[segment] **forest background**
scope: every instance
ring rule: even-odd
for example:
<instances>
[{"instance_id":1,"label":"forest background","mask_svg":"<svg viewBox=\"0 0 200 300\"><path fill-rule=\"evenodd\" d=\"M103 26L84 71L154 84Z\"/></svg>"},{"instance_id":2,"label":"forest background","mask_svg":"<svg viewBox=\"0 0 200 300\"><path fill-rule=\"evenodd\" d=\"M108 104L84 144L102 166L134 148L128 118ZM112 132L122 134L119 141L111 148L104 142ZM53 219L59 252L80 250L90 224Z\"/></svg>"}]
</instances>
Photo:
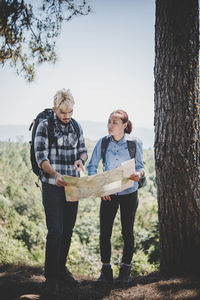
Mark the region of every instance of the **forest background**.
<instances>
[{"instance_id":1,"label":"forest background","mask_svg":"<svg viewBox=\"0 0 200 300\"><path fill-rule=\"evenodd\" d=\"M29 151L29 144L25 142L10 142L0 141L0 233L1 237L0 244L0 261L1 269L13 264L22 264L36 266L43 266L45 249L46 228L40 188L36 187L37 178L31 170ZM135 246L136 250L132 264L132 275L144 275L158 269L159 265L159 237L156 194L155 174L153 148L144 149L144 160L147 179L147 185L139 190L139 206L136 217L135 226ZM73 272L81 274L90 274L93 278L97 277L101 267L99 248L99 212L100 198L83 199L79 203L79 210L72 241L68 263L69 269ZM115 275L119 267L123 246L121 234L120 216L118 212L114 225L112 237L112 262ZM89 154L89 160L93 149L95 145L95 141L85 139ZM102 165L100 165L99 172L102 172Z\"/></svg>"}]
</instances>

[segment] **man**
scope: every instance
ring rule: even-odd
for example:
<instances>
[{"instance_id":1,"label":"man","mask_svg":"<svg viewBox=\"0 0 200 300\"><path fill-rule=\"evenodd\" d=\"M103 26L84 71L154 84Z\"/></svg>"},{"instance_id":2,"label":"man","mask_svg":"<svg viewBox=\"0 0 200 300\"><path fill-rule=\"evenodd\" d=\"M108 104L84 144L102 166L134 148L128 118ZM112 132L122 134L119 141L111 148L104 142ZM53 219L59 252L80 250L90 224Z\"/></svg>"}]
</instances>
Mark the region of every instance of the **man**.
<instances>
[{"instance_id":1,"label":"man","mask_svg":"<svg viewBox=\"0 0 200 300\"><path fill-rule=\"evenodd\" d=\"M59 90L54 97L53 115L54 125L54 143L49 148L48 131L48 120L41 121L37 128L34 145L36 159L39 167L41 168L40 173L40 179L42 183L42 194L43 202L46 218L47 230L45 264L45 269L46 285L45 292L52 294L56 293L57 284L74 285L77 283L72 276L66 267L66 263L71 241L72 234L76 219L78 207L78 202L67 202L64 189L65 184L63 175L65 174L76 177L80 177L80 172L87 158L87 151L81 126L75 121L71 119L73 112L74 100L70 90ZM74 125L75 122L79 128L79 133Z\"/></svg>"}]
</instances>

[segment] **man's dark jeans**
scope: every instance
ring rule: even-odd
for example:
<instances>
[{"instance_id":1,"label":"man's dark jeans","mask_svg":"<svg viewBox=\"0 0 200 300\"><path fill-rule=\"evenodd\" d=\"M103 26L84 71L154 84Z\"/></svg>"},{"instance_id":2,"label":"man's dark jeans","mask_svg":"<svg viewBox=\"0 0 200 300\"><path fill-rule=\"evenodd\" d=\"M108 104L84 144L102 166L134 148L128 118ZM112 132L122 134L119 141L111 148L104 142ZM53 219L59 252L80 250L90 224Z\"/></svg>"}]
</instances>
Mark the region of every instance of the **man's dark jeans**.
<instances>
[{"instance_id":1,"label":"man's dark jeans","mask_svg":"<svg viewBox=\"0 0 200 300\"><path fill-rule=\"evenodd\" d=\"M111 195L111 201L106 201L102 200L100 210L100 245L101 259L102 263L110 263L111 255L111 238L113 225L116 214L119 206L120 206L121 223L122 227L122 233L124 244L123 252L122 263L129 264L131 263L132 258L134 250L134 238L133 229L136 211L138 206L138 197L137 191L130 194L122 195Z\"/></svg>"},{"instance_id":2,"label":"man's dark jeans","mask_svg":"<svg viewBox=\"0 0 200 300\"><path fill-rule=\"evenodd\" d=\"M46 218L46 222L48 231L46 241L45 273L45 278L58 278L63 271L64 270L70 246L72 234L76 219L78 207L78 202L68 202L66 201L64 188L44 183L42 185L42 192L43 202Z\"/></svg>"}]
</instances>

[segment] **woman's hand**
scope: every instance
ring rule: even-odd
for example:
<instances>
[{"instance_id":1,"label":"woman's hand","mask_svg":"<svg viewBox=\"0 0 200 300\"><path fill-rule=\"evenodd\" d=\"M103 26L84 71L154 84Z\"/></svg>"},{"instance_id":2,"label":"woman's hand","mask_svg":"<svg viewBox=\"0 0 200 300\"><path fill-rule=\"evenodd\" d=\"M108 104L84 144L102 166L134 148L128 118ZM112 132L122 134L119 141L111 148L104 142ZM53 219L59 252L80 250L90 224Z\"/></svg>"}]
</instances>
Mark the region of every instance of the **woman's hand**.
<instances>
[{"instance_id":1,"label":"woman's hand","mask_svg":"<svg viewBox=\"0 0 200 300\"><path fill-rule=\"evenodd\" d=\"M107 201L111 201L111 199L109 195L101 197L101 200Z\"/></svg>"},{"instance_id":2,"label":"woman's hand","mask_svg":"<svg viewBox=\"0 0 200 300\"><path fill-rule=\"evenodd\" d=\"M140 172L135 172L137 173L133 173L128 179L135 181L137 181L138 182L141 176Z\"/></svg>"}]
</instances>

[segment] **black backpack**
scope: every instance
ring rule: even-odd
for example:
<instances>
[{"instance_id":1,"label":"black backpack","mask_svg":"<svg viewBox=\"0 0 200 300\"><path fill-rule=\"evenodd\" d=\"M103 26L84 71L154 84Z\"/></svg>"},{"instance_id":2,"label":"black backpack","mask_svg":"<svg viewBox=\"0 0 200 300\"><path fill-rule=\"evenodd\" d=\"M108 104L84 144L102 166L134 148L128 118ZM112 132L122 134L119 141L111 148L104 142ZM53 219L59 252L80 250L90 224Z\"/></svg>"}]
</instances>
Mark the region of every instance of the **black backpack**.
<instances>
[{"instance_id":1,"label":"black backpack","mask_svg":"<svg viewBox=\"0 0 200 300\"><path fill-rule=\"evenodd\" d=\"M58 155L57 141L54 135L54 118L52 109L47 108L40 112L31 124L29 128L30 132L32 128L32 131L30 145L30 158L31 162L32 170L38 177L40 170L35 157L34 145L34 141L36 132L38 126L41 121L46 120L48 121L48 130L49 150L49 158L52 144L55 142L56 144L56 154ZM77 134L79 140L80 134L80 129L78 124L76 120L72 118L71 117L71 121L74 128Z\"/></svg>"},{"instance_id":2,"label":"black backpack","mask_svg":"<svg viewBox=\"0 0 200 300\"><path fill-rule=\"evenodd\" d=\"M106 136L104 137L103 137L101 145L101 154L103 165L105 164L105 156L107 148L110 142L111 138L110 136ZM128 148L131 159L134 158L135 158L136 150L136 144L135 140L127 140ZM146 185L146 178L145 176L141 178L140 177L138 184L138 188L140 188Z\"/></svg>"}]
</instances>

